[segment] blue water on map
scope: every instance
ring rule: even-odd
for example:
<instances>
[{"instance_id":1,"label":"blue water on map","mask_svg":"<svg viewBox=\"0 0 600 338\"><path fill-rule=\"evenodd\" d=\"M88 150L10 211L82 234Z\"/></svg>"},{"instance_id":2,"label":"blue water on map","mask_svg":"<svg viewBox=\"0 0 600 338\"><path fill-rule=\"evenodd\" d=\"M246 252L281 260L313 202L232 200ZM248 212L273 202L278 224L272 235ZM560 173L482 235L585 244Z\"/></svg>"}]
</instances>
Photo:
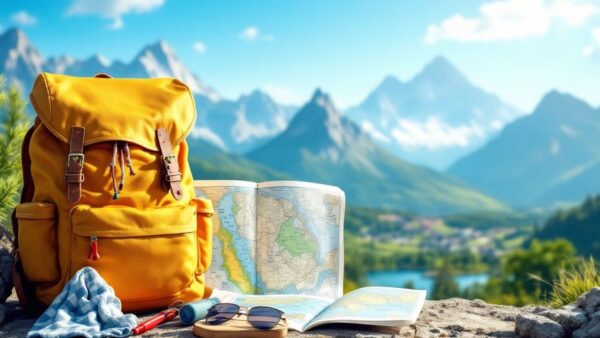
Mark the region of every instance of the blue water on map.
<instances>
[{"instance_id":1,"label":"blue water on map","mask_svg":"<svg viewBox=\"0 0 600 338\"><path fill-rule=\"evenodd\" d=\"M254 257L254 245L245 238L240 235L233 211L233 191L229 191L220 199L218 213L221 226L229 232L233 238L233 243L237 257L247 273L248 273L251 283L256 279L256 269Z\"/></svg>"}]
</instances>

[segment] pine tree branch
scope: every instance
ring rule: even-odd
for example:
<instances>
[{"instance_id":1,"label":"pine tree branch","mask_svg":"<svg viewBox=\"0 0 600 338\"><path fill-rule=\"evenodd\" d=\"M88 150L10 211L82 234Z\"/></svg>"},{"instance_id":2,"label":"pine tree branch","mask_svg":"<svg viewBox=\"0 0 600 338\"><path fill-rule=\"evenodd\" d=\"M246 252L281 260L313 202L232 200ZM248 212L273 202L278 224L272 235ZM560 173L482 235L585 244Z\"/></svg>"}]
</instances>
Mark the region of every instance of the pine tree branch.
<instances>
[{"instance_id":1,"label":"pine tree branch","mask_svg":"<svg viewBox=\"0 0 600 338\"><path fill-rule=\"evenodd\" d=\"M0 78L0 117L2 117L0 128L0 220L4 225L16 203L16 198L22 184L20 156L22 141L27 129L28 121L25 109L26 105L18 89L13 86L7 91L5 86L1 85L5 82Z\"/></svg>"}]
</instances>

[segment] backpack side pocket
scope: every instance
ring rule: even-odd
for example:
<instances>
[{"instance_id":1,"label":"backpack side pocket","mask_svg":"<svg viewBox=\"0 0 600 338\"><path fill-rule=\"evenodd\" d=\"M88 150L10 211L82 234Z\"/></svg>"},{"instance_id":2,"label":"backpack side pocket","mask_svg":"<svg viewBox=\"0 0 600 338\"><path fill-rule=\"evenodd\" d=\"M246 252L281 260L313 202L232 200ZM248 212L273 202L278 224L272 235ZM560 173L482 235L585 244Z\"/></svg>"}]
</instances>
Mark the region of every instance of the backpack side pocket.
<instances>
[{"instance_id":1,"label":"backpack side pocket","mask_svg":"<svg viewBox=\"0 0 600 338\"><path fill-rule=\"evenodd\" d=\"M39 202L29 202L20 204L16 208L16 215L18 222L19 234L18 241L19 253L25 275L30 281L42 283L45 282L52 282L58 280L60 276L57 257L57 221L56 208L54 204Z\"/></svg>"}]
</instances>

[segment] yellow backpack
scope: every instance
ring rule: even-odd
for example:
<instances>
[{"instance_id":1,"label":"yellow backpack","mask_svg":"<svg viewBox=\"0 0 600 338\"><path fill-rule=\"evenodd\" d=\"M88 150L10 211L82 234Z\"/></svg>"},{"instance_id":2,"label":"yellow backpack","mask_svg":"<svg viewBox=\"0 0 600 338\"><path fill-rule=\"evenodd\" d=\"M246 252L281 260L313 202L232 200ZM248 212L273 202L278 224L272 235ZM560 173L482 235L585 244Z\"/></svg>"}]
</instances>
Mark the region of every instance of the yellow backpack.
<instances>
[{"instance_id":1,"label":"yellow backpack","mask_svg":"<svg viewBox=\"0 0 600 338\"><path fill-rule=\"evenodd\" d=\"M36 122L26 135L22 151L24 184L21 200L13 215L13 228L17 241L16 262L13 274L19 299L26 309L36 312L48 305L58 294L76 271L85 266L92 266L111 285L122 302L124 311L136 311L165 307L177 300L189 301L205 296L204 273L210 265L213 209L210 200L195 198L193 180L187 160L188 150L185 138L195 124L195 108L192 94L186 85L176 79L115 79L103 74L90 79L43 73L35 81L30 97L37 114Z\"/></svg>"}]
</instances>

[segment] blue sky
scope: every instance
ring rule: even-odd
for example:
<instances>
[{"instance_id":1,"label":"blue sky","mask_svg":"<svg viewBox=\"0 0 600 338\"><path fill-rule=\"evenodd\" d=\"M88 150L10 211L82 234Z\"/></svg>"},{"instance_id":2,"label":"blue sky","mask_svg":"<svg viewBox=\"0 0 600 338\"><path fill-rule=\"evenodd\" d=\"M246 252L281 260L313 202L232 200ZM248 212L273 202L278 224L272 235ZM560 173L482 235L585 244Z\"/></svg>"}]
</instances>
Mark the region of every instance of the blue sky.
<instances>
[{"instance_id":1,"label":"blue sky","mask_svg":"<svg viewBox=\"0 0 600 338\"><path fill-rule=\"evenodd\" d=\"M264 88L280 101L302 103L317 86L331 93L338 105L345 107L359 103L388 73L407 81L436 55L443 54L477 84L526 111L531 111L544 93L554 88L572 93L595 105L600 105L600 0L527 0L461 1L385 0L361 1L319 0L291 1L112 0L0 0L0 26L2 30L14 26L20 26L45 57L65 53L82 59L98 52L112 59L130 60L145 45L160 39L167 41L186 65L225 97L236 97L255 88Z\"/></svg>"}]
</instances>

